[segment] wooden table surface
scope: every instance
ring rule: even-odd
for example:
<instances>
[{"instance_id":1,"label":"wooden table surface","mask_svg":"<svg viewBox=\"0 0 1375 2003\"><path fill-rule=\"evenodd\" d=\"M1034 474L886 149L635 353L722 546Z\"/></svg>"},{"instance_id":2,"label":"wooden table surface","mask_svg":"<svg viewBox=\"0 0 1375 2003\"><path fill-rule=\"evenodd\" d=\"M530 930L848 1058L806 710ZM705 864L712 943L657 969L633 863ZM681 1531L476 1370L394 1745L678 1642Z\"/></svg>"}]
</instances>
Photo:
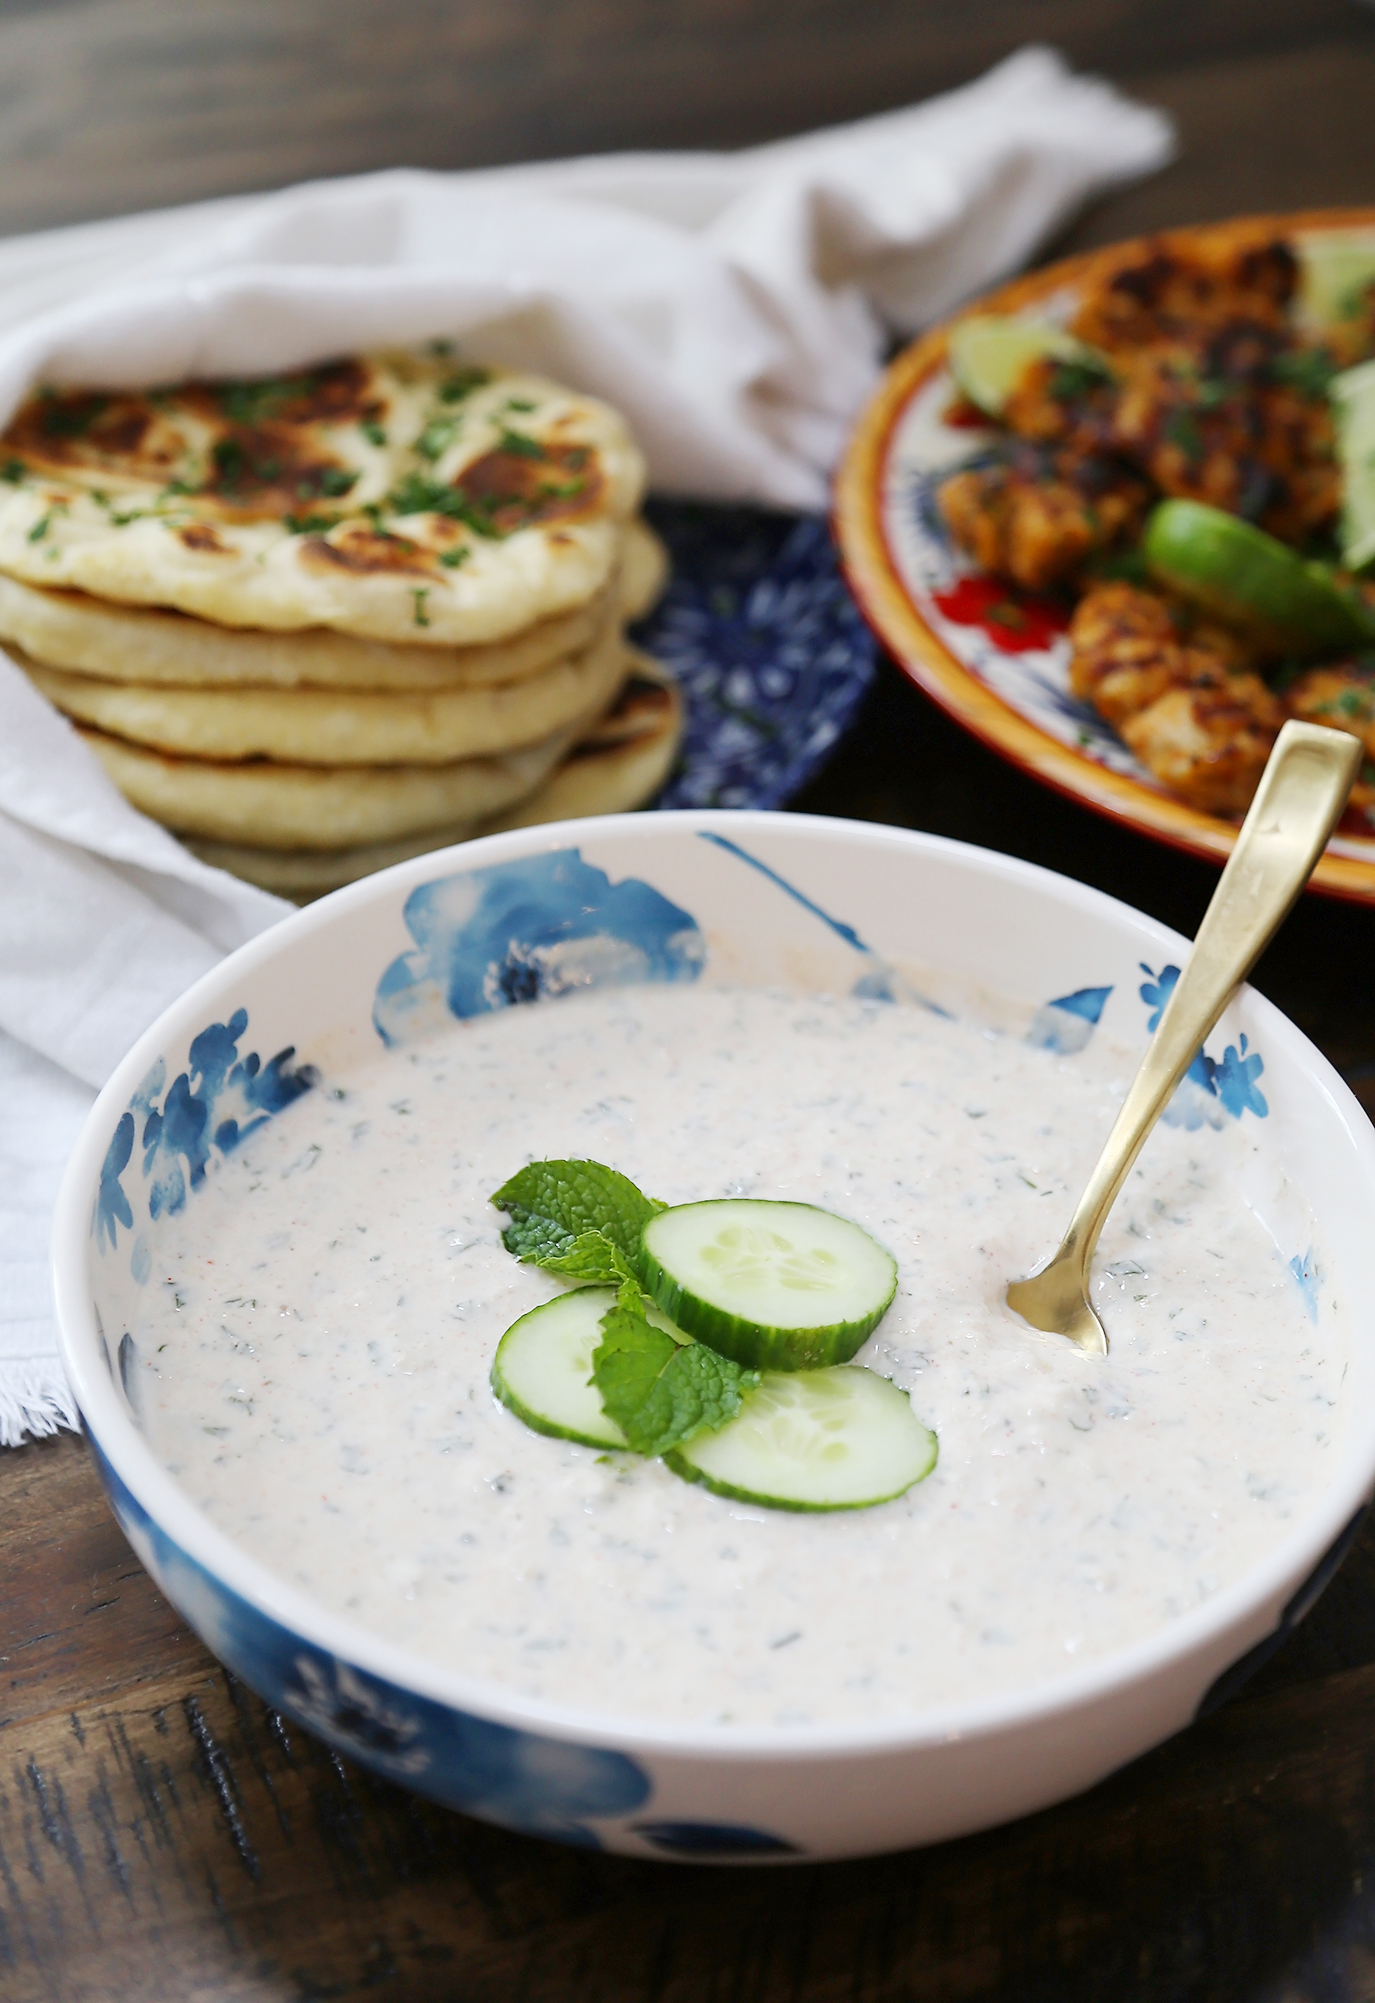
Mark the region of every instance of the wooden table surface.
<instances>
[{"instance_id":1,"label":"wooden table surface","mask_svg":"<svg viewBox=\"0 0 1375 2003\"><path fill-rule=\"evenodd\" d=\"M1124 2003L1130 1998L1320 2003L1375 1997L1375 1525L1297 1636L1234 1704L1076 1801L1011 1827L932 1850L854 1864L753 1871L632 1863L511 1836L433 1807L366 1776L275 1716L215 1663L156 1592L107 1514L80 1441L69 1435L0 1455L0 1997L7 2003L306 2003L378 1997L421 2003L885 2003L997 1998L1009 2003ZM1068 246L1241 210L1375 199L1375 15L1337 1L1094 7L965 8L1008 47L1046 14L1099 62L1178 114L1186 151L1177 167L1101 205L1073 231ZM1191 932L1215 880L1208 867L1165 851L1033 786L963 736L888 667L857 732L798 806L938 831L1024 855L1087 880ZM1316 1039L1375 1111L1375 912L1308 898L1263 964L1257 982ZM38 20L42 10L19 6L0 36ZM64 6L65 22L120 9ZM955 37L961 9L930 10Z\"/></svg>"}]
</instances>

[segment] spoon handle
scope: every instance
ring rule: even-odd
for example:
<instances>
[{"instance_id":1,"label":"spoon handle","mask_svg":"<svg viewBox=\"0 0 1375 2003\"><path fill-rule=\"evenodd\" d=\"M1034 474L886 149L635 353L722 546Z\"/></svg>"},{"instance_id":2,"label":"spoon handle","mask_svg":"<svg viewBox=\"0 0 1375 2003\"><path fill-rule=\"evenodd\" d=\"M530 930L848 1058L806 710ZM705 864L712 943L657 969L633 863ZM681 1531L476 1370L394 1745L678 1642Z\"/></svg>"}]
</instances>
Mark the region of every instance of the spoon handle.
<instances>
[{"instance_id":1,"label":"spoon handle","mask_svg":"<svg viewBox=\"0 0 1375 2003\"><path fill-rule=\"evenodd\" d=\"M1101 1229L1143 1144L1209 1032L1295 902L1342 811L1362 755L1361 741L1337 730L1289 720L1283 728L1185 964L1052 1264L1070 1269L1087 1300L1088 1269Z\"/></svg>"}]
</instances>

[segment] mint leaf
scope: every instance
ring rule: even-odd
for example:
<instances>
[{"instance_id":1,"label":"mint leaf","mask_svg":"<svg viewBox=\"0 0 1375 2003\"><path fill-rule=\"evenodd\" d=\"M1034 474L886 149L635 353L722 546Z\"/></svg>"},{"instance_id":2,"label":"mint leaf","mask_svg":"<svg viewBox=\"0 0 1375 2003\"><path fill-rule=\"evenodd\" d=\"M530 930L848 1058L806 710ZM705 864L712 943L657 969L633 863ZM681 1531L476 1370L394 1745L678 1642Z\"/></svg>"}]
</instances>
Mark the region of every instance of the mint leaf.
<instances>
[{"instance_id":1,"label":"mint leaf","mask_svg":"<svg viewBox=\"0 0 1375 2003\"><path fill-rule=\"evenodd\" d=\"M667 1333L650 1323L631 1290L625 1289L617 1306L608 1310L601 1320L602 1340L593 1357L593 1381L602 1397L604 1412L621 1424L623 1414L632 1424L653 1395L664 1371L679 1347ZM630 1440L638 1451L645 1451L637 1439Z\"/></svg>"},{"instance_id":2,"label":"mint leaf","mask_svg":"<svg viewBox=\"0 0 1375 2003\"><path fill-rule=\"evenodd\" d=\"M547 1251L536 1259L524 1254L527 1261L581 1283L619 1287L634 1278L618 1248L600 1231L583 1233L567 1243L566 1248Z\"/></svg>"},{"instance_id":3,"label":"mint leaf","mask_svg":"<svg viewBox=\"0 0 1375 2003\"><path fill-rule=\"evenodd\" d=\"M601 1318L603 1339L593 1356L593 1381L602 1398L603 1411L619 1425L633 1451L657 1457L704 1431L719 1429L739 1411L744 1393L757 1385L760 1377L695 1341L681 1345L646 1319L638 1287L632 1282L622 1287L618 1303Z\"/></svg>"},{"instance_id":4,"label":"mint leaf","mask_svg":"<svg viewBox=\"0 0 1375 2003\"><path fill-rule=\"evenodd\" d=\"M598 1232L624 1261L610 1282L614 1284L637 1263L642 1227L664 1206L646 1197L627 1177L592 1161L555 1160L532 1163L507 1181L490 1199L494 1206L509 1212L512 1222L502 1233L503 1244L519 1259L555 1270L575 1270L584 1277L584 1268L565 1269L561 1262L571 1254L577 1239Z\"/></svg>"},{"instance_id":5,"label":"mint leaf","mask_svg":"<svg viewBox=\"0 0 1375 2003\"><path fill-rule=\"evenodd\" d=\"M704 1431L718 1429L738 1413L744 1395L760 1378L702 1344L674 1338L647 1318L648 1301L636 1277L642 1227L665 1206L646 1196L621 1173L585 1159L530 1163L489 1199L512 1218L501 1237L516 1258L582 1283L615 1286L618 1302L601 1319L602 1340L594 1355L592 1377L606 1413L619 1424L633 1450L650 1457L658 1456Z\"/></svg>"}]
</instances>

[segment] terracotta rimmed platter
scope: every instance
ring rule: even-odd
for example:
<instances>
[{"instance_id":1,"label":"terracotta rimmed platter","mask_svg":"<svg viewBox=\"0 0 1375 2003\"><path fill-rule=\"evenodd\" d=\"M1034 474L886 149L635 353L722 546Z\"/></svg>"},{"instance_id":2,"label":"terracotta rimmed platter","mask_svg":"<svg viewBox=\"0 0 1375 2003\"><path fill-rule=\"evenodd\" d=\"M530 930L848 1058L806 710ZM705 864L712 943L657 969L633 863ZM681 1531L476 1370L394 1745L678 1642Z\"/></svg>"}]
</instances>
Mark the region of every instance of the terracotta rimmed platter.
<instances>
[{"instance_id":1,"label":"terracotta rimmed platter","mask_svg":"<svg viewBox=\"0 0 1375 2003\"><path fill-rule=\"evenodd\" d=\"M848 581L873 629L910 677L954 718L1011 762L1070 797L1168 844L1221 863L1232 851L1236 824L1197 811L1161 789L1099 716L1070 693L1063 607L1016 592L981 576L948 539L934 502L938 482L985 447L991 434L943 422L956 396L945 355L953 320L931 331L896 358L857 425L838 476L834 504L836 530ZM1375 207L1257 217L1134 240L1049 266L988 294L965 312L1025 313L1035 318L1068 318L1084 288L1152 242L1188 246L1232 230L1268 227L1290 239L1329 230L1375 229ZM1317 866L1312 887L1340 897L1375 903L1375 838L1341 832Z\"/></svg>"}]
</instances>

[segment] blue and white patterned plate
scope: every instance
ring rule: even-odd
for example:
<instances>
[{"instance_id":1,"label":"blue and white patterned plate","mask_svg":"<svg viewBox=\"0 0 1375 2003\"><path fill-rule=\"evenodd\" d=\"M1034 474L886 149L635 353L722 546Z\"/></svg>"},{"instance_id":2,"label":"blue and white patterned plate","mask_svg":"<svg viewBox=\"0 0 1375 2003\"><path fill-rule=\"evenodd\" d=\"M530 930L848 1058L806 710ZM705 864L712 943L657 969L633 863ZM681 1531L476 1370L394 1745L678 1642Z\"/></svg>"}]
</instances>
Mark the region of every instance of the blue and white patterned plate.
<instances>
[{"instance_id":1,"label":"blue and white patterned plate","mask_svg":"<svg viewBox=\"0 0 1375 2003\"><path fill-rule=\"evenodd\" d=\"M848 579L872 624L901 667L945 710L1013 764L1092 808L1153 838L1220 862L1232 852L1237 823L1201 812L1172 795L1138 764L1126 745L1069 686L1068 604L1038 600L979 574L952 543L933 500L940 481L989 450L991 433L949 420L956 393L946 356L949 326L936 327L896 358L857 424L836 482L835 519ZM1044 268L980 300L978 310L1063 321L1101 265L1141 246L1121 245ZM1312 887L1345 897L1375 903L1375 835L1352 814L1333 838L1313 873ZM1305 220L1305 232L1337 225L1335 218ZM1186 233L1206 241L1209 229Z\"/></svg>"},{"instance_id":2,"label":"blue and white patterned plate","mask_svg":"<svg viewBox=\"0 0 1375 2003\"><path fill-rule=\"evenodd\" d=\"M838 559L826 520L757 509L655 501L647 513L672 556L672 577L662 603L636 630L635 639L675 674L687 700L686 731L677 766L656 803L658 807L774 808L783 804L815 775L854 719L875 672L877 646L840 574Z\"/></svg>"}]
</instances>

